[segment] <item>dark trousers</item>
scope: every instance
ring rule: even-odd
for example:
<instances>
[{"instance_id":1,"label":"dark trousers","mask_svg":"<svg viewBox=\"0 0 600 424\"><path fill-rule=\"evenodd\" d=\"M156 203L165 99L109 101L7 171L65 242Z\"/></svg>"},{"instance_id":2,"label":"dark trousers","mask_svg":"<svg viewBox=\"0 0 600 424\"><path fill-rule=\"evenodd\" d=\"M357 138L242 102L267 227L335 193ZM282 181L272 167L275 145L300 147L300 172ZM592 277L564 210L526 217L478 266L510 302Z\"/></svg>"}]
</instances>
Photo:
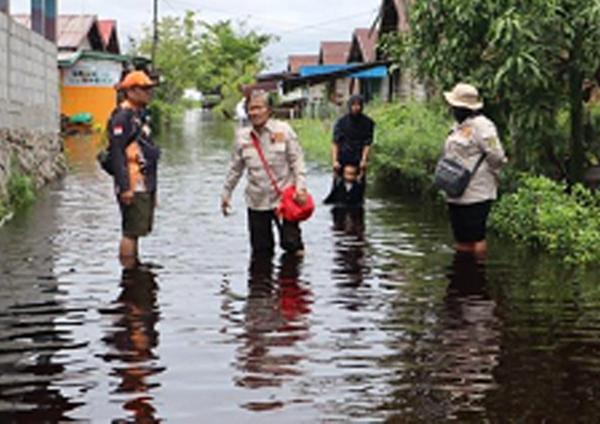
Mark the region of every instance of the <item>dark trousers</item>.
<instances>
[{"instance_id":1,"label":"dark trousers","mask_svg":"<svg viewBox=\"0 0 600 424\"><path fill-rule=\"evenodd\" d=\"M294 253L304 248L300 226L298 222L280 221L275 215L274 210L264 211L260 211L248 209L248 226L250 234L250 241L253 255L272 255L274 252L274 247L273 224L275 224L279 231L280 247L288 253Z\"/></svg>"}]
</instances>

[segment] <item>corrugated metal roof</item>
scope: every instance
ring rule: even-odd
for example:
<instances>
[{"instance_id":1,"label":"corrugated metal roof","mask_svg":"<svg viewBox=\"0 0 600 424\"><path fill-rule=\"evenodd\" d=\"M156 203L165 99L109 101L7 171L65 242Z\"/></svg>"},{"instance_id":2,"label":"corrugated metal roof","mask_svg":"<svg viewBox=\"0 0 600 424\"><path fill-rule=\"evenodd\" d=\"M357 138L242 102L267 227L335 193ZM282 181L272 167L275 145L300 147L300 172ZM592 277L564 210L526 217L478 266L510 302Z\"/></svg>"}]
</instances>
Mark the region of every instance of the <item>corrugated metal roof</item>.
<instances>
[{"instance_id":1,"label":"corrugated metal roof","mask_svg":"<svg viewBox=\"0 0 600 424\"><path fill-rule=\"evenodd\" d=\"M363 62L371 62L376 60L376 48L378 39L378 35L376 31L371 31L367 28L359 28L355 30L353 37L353 43L357 43L363 58Z\"/></svg>"},{"instance_id":2,"label":"corrugated metal roof","mask_svg":"<svg viewBox=\"0 0 600 424\"><path fill-rule=\"evenodd\" d=\"M60 15L57 19L57 45L59 49L70 50L75 50L79 48L85 39L96 24L97 19L96 15ZM17 22L31 29L31 19L29 15L12 15L12 18Z\"/></svg>"},{"instance_id":3,"label":"corrugated metal roof","mask_svg":"<svg viewBox=\"0 0 600 424\"><path fill-rule=\"evenodd\" d=\"M309 65L314 65L318 64L319 59L319 55L289 55L288 58L288 72L297 73L299 72L301 67Z\"/></svg>"},{"instance_id":4,"label":"corrugated metal roof","mask_svg":"<svg viewBox=\"0 0 600 424\"><path fill-rule=\"evenodd\" d=\"M118 62L128 62L132 60L130 56L115 54L109 52L93 51L62 51L58 53L58 61L59 67L69 67L75 64L79 59L85 59L108 60Z\"/></svg>"},{"instance_id":5,"label":"corrugated metal roof","mask_svg":"<svg viewBox=\"0 0 600 424\"><path fill-rule=\"evenodd\" d=\"M343 64L347 63L348 58L351 46L351 42L343 41L325 41L321 43L319 63L323 65Z\"/></svg>"}]
</instances>

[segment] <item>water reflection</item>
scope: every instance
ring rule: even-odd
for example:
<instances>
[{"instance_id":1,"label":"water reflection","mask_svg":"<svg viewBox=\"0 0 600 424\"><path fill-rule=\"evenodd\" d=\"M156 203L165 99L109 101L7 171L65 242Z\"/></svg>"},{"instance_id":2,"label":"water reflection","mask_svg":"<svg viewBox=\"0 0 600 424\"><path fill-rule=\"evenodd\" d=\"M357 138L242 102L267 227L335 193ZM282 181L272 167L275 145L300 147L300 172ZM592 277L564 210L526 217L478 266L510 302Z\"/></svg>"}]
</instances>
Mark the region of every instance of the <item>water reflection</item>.
<instances>
[{"instance_id":1,"label":"water reflection","mask_svg":"<svg viewBox=\"0 0 600 424\"><path fill-rule=\"evenodd\" d=\"M69 398L60 388L58 383L66 378L64 352L84 346L83 342L73 340L70 329L79 323L67 323L64 317L77 311L66 307L54 272L55 262L54 234L58 229L53 199L43 198L39 203L39 207L20 211L7 226L0 228L0 329L0 422L57 422L63 419L67 413L82 403Z\"/></svg>"},{"instance_id":2,"label":"water reflection","mask_svg":"<svg viewBox=\"0 0 600 424\"><path fill-rule=\"evenodd\" d=\"M334 265L332 272L337 287L341 289L344 307L350 310L358 310L360 306L364 304L367 299L357 289L364 285L365 278L369 273L369 268L366 262L366 252L367 242L365 236L365 213L363 208L352 208L336 207L331 210L333 222L334 244Z\"/></svg>"},{"instance_id":3,"label":"water reflection","mask_svg":"<svg viewBox=\"0 0 600 424\"><path fill-rule=\"evenodd\" d=\"M122 270L121 291L115 303L117 308L103 312L113 314L113 324L109 332L102 340L112 349L103 356L104 360L112 365L111 375L118 378L118 384L112 394L127 394L123 404L123 409L127 411L136 422L150 423L158 421L151 392L160 385L151 381L153 376L165 370L157 365L159 359L155 352L159 341L159 334L155 327L160 317L157 302L157 290L156 275L151 271L142 267L127 267Z\"/></svg>"},{"instance_id":4,"label":"water reflection","mask_svg":"<svg viewBox=\"0 0 600 424\"><path fill-rule=\"evenodd\" d=\"M302 259L294 255L282 255L275 273L272 257L254 257L250 262L248 284L248 296L244 311L243 332L240 337L243 341L237 352L236 367L242 371L243 375L235 380L238 386L253 389L268 387L280 387L289 379L302 374L300 363L306 359L300 351L291 349L299 342L309 338L309 323L308 316L311 312L312 294L309 286L299 278L302 264ZM257 410L273 409L282 406L280 401L270 400L266 402L252 402L243 406L248 409Z\"/></svg>"},{"instance_id":5,"label":"water reflection","mask_svg":"<svg viewBox=\"0 0 600 424\"><path fill-rule=\"evenodd\" d=\"M487 295L487 280L485 263L470 254L456 253L448 273L449 283L445 299L440 340L440 347L443 357L441 358L442 370L437 373L438 385L450 395L449 410L446 418L465 419L470 415L475 416L485 410L484 403L486 393L496 387L493 373L498 363L500 348L500 320L495 314L496 302Z\"/></svg>"}]
</instances>

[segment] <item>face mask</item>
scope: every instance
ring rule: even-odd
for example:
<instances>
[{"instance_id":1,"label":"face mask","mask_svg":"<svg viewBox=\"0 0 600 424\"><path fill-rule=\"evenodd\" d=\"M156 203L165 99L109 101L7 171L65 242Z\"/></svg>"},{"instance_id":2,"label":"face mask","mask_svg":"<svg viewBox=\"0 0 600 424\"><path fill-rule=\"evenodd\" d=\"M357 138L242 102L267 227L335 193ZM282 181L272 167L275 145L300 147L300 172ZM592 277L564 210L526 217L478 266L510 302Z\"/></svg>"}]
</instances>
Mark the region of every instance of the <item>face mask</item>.
<instances>
[{"instance_id":1,"label":"face mask","mask_svg":"<svg viewBox=\"0 0 600 424\"><path fill-rule=\"evenodd\" d=\"M456 121L460 124L473 115L473 111L469 109L465 108L456 107L452 108L452 112Z\"/></svg>"}]
</instances>

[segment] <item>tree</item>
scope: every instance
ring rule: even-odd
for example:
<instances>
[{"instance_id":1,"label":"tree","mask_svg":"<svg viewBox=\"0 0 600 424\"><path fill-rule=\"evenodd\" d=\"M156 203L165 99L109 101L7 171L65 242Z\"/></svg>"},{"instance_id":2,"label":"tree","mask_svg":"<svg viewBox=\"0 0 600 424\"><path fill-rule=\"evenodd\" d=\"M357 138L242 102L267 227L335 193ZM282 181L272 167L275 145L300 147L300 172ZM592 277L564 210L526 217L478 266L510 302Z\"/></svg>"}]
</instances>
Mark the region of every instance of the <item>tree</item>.
<instances>
[{"instance_id":1,"label":"tree","mask_svg":"<svg viewBox=\"0 0 600 424\"><path fill-rule=\"evenodd\" d=\"M159 23L158 29L160 37L154 66L160 71L164 83L157 88L155 98L165 108L170 108L180 100L185 88L195 88L204 92L218 92L222 99L216 110L227 114L232 112L241 95L240 86L253 82L255 76L266 66L261 57L262 51L272 39L272 36L248 30L243 23L236 29L231 21L223 21L213 24L197 19L195 13L188 11L183 18L177 17L163 17ZM149 28L145 28L141 40L136 44L135 53L149 56L152 44L152 34Z\"/></svg>"},{"instance_id":2,"label":"tree","mask_svg":"<svg viewBox=\"0 0 600 424\"><path fill-rule=\"evenodd\" d=\"M201 65L196 76L196 86L202 91L209 91L218 89L223 99L221 103L217 106L217 110L226 114L232 113L241 95L240 86L252 83L255 77L266 65L261 58L262 51L272 39L271 35L262 34L246 29L243 24L236 33L230 21L222 21L215 24L202 23L203 31L201 38Z\"/></svg>"},{"instance_id":3,"label":"tree","mask_svg":"<svg viewBox=\"0 0 600 424\"><path fill-rule=\"evenodd\" d=\"M404 65L414 67L422 78L429 79L445 89L462 80L470 82L480 88L489 102L489 109L505 136L512 141L510 147L518 168L533 171L547 170L544 164L553 163L553 172L574 182L582 180L586 162L584 132L584 104L582 94L585 80L593 78L600 63L596 50L600 42L600 0L527 0L414 0L410 14L411 32L385 41L388 52ZM569 130L567 135L561 133L560 115L568 111Z\"/></svg>"}]
</instances>

